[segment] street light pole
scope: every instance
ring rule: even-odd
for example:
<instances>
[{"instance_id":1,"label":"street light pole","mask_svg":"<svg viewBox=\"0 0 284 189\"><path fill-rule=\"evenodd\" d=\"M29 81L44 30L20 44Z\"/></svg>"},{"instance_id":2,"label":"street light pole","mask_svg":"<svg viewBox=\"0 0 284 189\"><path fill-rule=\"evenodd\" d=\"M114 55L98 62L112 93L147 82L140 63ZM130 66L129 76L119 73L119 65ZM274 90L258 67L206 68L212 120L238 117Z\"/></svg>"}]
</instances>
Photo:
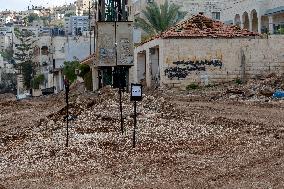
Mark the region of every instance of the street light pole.
<instances>
[{"instance_id":1,"label":"street light pole","mask_svg":"<svg viewBox=\"0 0 284 189\"><path fill-rule=\"evenodd\" d=\"M91 55L92 54L91 49L92 45L91 44L91 1L89 1L89 28L90 42L90 49L89 54Z\"/></svg>"}]
</instances>

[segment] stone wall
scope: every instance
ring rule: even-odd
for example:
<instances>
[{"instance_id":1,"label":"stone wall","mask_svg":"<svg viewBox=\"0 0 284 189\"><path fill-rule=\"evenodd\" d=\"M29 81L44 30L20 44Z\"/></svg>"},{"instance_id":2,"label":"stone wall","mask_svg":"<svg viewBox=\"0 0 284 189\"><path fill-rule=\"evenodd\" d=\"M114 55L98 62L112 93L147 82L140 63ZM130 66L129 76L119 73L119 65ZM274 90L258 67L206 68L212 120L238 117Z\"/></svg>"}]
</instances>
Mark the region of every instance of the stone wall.
<instances>
[{"instance_id":1,"label":"stone wall","mask_svg":"<svg viewBox=\"0 0 284 189\"><path fill-rule=\"evenodd\" d=\"M267 39L250 39L246 38L232 39L167 39L163 40L164 45L163 52L163 63L160 67L161 80L161 84L180 86L185 86L193 82L202 84L231 81L238 78L243 79L251 78L268 73L275 73L280 74L284 73L284 45L284 36L273 36Z\"/></svg>"}]
</instances>

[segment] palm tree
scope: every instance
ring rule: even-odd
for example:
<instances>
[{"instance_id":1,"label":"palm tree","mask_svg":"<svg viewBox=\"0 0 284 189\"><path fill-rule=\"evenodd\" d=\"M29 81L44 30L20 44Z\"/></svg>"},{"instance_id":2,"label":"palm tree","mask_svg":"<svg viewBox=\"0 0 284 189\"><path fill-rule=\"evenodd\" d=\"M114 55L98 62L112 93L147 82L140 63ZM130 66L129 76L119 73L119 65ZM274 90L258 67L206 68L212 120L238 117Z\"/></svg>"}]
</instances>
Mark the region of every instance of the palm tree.
<instances>
[{"instance_id":1,"label":"palm tree","mask_svg":"<svg viewBox=\"0 0 284 189\"><path fill-rule=\"evenodd\" d=\"M140 28L144 30L148 35L153 35L158 34L166 30L170 27L176 24L176 23L184 18L186 14L186 12L184 12L180 11L180 6L173 4L169 4L167 0L166 0L164 4L160 5L160 8L156 2L154 2L150 4L145 8L147 9L142 11L142 12L146 19L145 19L138 17L135 20L135 26Z\"/></svg>"}]
</instances>

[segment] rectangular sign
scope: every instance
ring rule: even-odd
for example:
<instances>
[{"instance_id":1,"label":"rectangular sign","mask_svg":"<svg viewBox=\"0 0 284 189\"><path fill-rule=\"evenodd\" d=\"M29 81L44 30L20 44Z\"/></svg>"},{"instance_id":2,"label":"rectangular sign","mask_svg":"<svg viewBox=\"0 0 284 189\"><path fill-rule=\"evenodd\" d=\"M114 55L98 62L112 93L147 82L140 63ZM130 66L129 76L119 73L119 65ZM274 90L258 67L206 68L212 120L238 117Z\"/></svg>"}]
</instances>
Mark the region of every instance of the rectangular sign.
<instances>
[{"instance_id":1,"label":"rectangular sign","mask_svg":"<svg viewBox=\"0 0 284 189\"><path fill-rule=\"evenodd\" d=\"M131 87L131 101L142 101L142 85L140 84L133 84L132 82Z\"/></svg>"}]
</instances>

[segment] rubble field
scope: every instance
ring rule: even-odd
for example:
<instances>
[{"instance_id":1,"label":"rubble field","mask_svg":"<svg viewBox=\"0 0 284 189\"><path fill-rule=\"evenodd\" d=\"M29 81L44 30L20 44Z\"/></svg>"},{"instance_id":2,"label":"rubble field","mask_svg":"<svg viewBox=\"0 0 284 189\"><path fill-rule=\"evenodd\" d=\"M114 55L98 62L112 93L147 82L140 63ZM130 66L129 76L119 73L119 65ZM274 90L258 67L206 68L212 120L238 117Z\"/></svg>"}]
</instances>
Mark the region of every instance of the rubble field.
<instances>
[{"instance_id":1,"label":"rubble field","mask_svg":"<svg viewBox=\"0 0 284 189\"><path fill-rule=\"evenodd\" d=\"M284 188L284 100L272 98L270 93L276 88L281 88L282 79L271 76L257 81L249 81L246 85L230 84L207 87L190 91L181 91L169 89L146 90L142 102L138 102L137 130L136 135L137 142L136 147L132 149L133 121L133 105L127 92L123 94L124 135L121 133L118 91L107 87L102 89L99 94L81 92L75 89L71 89L70 96L70 113L72 117L69 130L69 147L65 147L66 139L66 106L63 92L59 94L17 101L10 96L6 98L0 97L0 189L21 188L115 188L234 188Z\"/></svg>"}]
</instances>

